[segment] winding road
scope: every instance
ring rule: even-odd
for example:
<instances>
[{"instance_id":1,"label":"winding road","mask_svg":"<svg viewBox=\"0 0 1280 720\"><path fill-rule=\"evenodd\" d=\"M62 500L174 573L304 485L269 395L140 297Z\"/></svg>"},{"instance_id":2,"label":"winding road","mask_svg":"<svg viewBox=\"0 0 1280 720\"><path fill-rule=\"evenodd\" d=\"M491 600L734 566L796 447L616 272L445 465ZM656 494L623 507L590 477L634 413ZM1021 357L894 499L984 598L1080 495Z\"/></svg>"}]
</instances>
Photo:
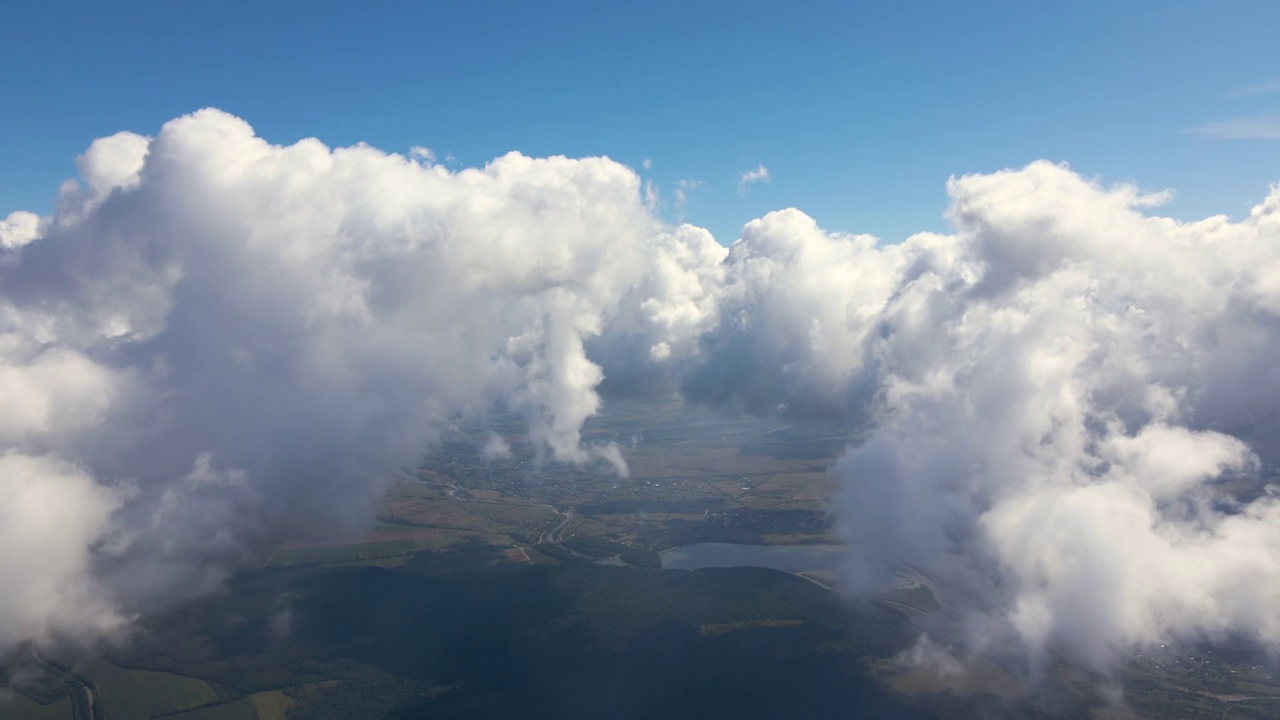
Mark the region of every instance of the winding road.
<instances>
[{"instance_id":1,"label":"winding road","mask_svg":"<svg viewBox=\"0 0 1280 720\"><path fill-rule=\"evenodd\" d=\"M560 534L565 530L575 517L575 512L572 507L566 512L562 512L550 505L544 506L559 514L563 515L563 519L554 527L544 532L540 535L536 544L540 544L547 543L560 545Z\"/></svg>"},{"instance_id":2,"label":"winding road","mask_svg":"<svg viewBox=\"0 0 1280 720\"><path fill-rule=\"evenodd\" d=\"M541 533L534 545L547 544L556 545L577 556L587 557L569 548L563 548L561 541L562 534L574 520L576 516L575 508L571 507L566 511L562 511L554 506L543 503L515 501L503 501L483 500L476 498L459 495L459 487L455 484L413 476L409 476L409 480L441 489L452 499L464 502L505 505L513 505L544 508L562 516L561 520L553 527Z\"/></svg>"},{"instance_id":3,"label":"winding road","mask_svg":"<svg viewBox=\"0 0 1280 720\"><path fill-rule=\"evenodd\" d=\"M46 660L33 648L30 655L39 665L65 682L72 688L72 701L77 711L73 715L79 720L96 720L100 705L92 687L79 679L75 674L64 668Z\"/></svg>"}]
</instances>

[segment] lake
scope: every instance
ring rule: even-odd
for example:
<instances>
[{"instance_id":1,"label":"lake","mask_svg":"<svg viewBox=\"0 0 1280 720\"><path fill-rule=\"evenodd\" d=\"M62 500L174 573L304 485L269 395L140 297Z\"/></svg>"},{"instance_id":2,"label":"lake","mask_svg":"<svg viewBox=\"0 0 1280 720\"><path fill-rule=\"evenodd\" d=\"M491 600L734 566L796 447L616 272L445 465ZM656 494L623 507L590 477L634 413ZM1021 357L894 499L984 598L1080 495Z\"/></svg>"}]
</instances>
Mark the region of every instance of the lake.
<instances>
[{"instance_id":1,"label":"lake","mask_svg":"<svg viewBox=\"0 0 1280 720\"><path fill-rule=\"evenodd\" d=\"M792 572L810 572L839 570L846 562L847 549L840 545L756 545L721 543L698 543L663 551L660 555L662 569L694 570L704 568L737 567L748 566L763 567Z\"/></svg>"}]
</instances>

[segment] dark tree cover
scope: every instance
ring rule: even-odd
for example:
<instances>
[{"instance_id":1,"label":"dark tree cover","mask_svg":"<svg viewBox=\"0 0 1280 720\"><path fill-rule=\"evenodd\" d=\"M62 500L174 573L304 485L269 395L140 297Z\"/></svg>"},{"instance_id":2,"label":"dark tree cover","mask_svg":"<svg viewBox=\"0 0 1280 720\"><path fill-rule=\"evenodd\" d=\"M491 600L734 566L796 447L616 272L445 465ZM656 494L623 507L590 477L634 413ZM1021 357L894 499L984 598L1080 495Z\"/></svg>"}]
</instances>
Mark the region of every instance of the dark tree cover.
<instances>
[{"instance_id":1,"label":"dark tree cover","mask_svg":"<svg viewBox=\"0 0 1280 720\"><path fill-rule=\"evenodd\" d=\"M296 700L288 715L294 719L378 717L397 718L666 718L927 717L931 714L884 692L867 675L861 659L893 652L909 640L896 617L870 606L852 606L835 594L784 573L752 568L668 572L578 563L438 575L374 568L286 571L245 576L230 593L198 602L152 625L133 646L112 656L120 663L207 678L235 695L283 688ZM742 626L729 632L704 632L704 625ZM801 620L782 627L755 622L778 619ZM276 625L286 609L290 619L287 635Z\"/></svg>"}]
</instances>

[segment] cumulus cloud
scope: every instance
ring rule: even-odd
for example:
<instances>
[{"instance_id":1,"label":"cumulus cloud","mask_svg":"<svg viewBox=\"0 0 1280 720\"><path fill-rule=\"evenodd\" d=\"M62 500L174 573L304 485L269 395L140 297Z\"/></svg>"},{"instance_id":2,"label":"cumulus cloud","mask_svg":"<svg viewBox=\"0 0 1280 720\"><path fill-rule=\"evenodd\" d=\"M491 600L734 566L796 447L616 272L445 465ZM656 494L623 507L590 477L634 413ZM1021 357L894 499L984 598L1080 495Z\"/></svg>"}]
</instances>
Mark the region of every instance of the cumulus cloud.
<instances>
[{"instance_id":1,"label":"cumulus cloud","mask_svg":"<svg viewBox=\"0 0 1280 720\"><path fill-rule=\"evenodd\" d=\"M32 591L0 600L0 644L109 631L158 602L219 586L228 562L280 537L344 532L369 520L384 479L418 458L449 425L501 406L519 415L544 459L626 469L620 448L583 443L580 428L608 396L679 390L692 400L753 412L855 418L865 430L836 466L842 531L853 549L852 579L874 584L888 561L907 561L934 580L973 646L1019 647L1033 658L1063 647L1099 666L1146 642L1245 635L1280 649L1280 499L1266 492L1229 496L1222 479L1259 481L1260 466L1280 455L1280 258L1280 189L1238 223L1219 216L1185 224L1156 214L1168 194L1100 184L1052 163L949 180L951 234L922 233L888 246L869 236L827 232L800 210L784 209L750 222L728 250L701 228L661 223L636 172L606 159L529 158L514 152L479 168L451 171L420 151L407 158L365 146L331 149L312 139L283 147L264 142L240 119L210 109L168 123L152 138L126 133L95 142L79 161L80 181L65 186L53 217L9 216L0 235L0 531L7 578ZM495 434L482 451L493 459L510 452Z\"/></svg>"},{"instance_id":2,"label":"cumulus cloud","mask_svg":"<svg viewBox=\"0 0 1280 720\"><path fill-rule=\"evenodd\" d=\"M15 249L27 244L40 235L39 227L40 217L34 213L23 211L15 211L0 222L0 251L11 249Z\"/></svg>"},{"instance_id":3,"label":"cumulus cloud","mask_svg":"<svg viewBox=\"0 0 1280 720\"><path fill-rule=\"evenodd\" d=\"M1208 122L1192 129L1193 133L1217 139L1280 139L1280 119L1268 117L1241 117Z\"/></svg>"},{"instance_id":4,"label":"cumulus cloud","mask_svg":"<svg viewBox=\"0 0 1280 720\"><path fill-rule=\"evenodd\" d=\"M852 399L866 384L861 379L869 336L889 295L894 291L899 271L911 245L878 250L874 237L824 233L810 217L792 209L772 213L747 224L740 240L731 247L724 262L724 283L717 299L718 320L701 338L702 359L684 378L684 391L696 400L744 407L754 412L797 411L805 415L843 412L853 405Z\"/></svg>"},{"instance_id":5,"label":"cumulus cloud","mask_svg":"<svg viewBox=\"0 0 1280 720\"><path fill-rule=\"evenodd\" d=\"M1276 243L1280 241L1280 189L1238 224L1219 216L1191 224L1146 214L1168 194L1144 195L1131 186L1104 187L1055 164L1036 163L1023 169L950 181L952 235L921 234L887 247L865 237L826 233L798 210L781 211L749 224L729 253L718 324L703 337L703 366L687 380L686 393L699 399L802 413L845 413L868 422L869 439L849 449L838 465L842 528L860 562L852 574L870 585L882 580L886 561L901 560L925 569L970 616L965 628L972 642L1021 647L1033 658L1062 647L1101 667L1133 647L1167 638L1216 639L1240 632L1280 649L1280 498L1234 498L1215 487L1223 478L1258 478L1260 452L1276 453L1280 375L1271 359L1280 349Z\"/></svg>"},{"instance_id":6,"label":"cumulus cloud","mask_svg":"<svg viewBox=\"0 0 1280 720\"><path fill-rule=\"evenodd\" d=\"M745 193L751 184L761 182L768 182L770 178L769 170L764 165L758 165L756 168L745 172L739 177L738 184L738 189L740 193Z\"/></svg>"},{"instance_id":7,"label":"cumulus cloud","mask_svg":"<svg viewBox=\"0 0 1280 720\"><path fill-rule=\"evenodd\" d=\"M581 423L599 409L603 371L585 349L611 322L641 346L690 347L700 326L687 305L701 293L692 263L705 254L705 236L663 228L645 205L636 173L607 159L529 158L513 152L479 168L450 172L417 147L408 159L365 146L331 149L312 139L282 148L259 139L245 121L211 109L168 122L153 139L127 132L96 141L78 160L79 180L64 185L53 217L12 214L2 227L6 258L0 265L0 448L6 454L0 478L6 582L31 589L0 602L0 644L117 627L120 618L170 598L217 587L228 563L284 536L336 534L361 528L374 511L378 488L398 467L415 462L450 422L481 417L496 404L524 418L530 438L546 461L594 463L626 473L618 448L582 442Z\"/></svg>"}]
</instances>

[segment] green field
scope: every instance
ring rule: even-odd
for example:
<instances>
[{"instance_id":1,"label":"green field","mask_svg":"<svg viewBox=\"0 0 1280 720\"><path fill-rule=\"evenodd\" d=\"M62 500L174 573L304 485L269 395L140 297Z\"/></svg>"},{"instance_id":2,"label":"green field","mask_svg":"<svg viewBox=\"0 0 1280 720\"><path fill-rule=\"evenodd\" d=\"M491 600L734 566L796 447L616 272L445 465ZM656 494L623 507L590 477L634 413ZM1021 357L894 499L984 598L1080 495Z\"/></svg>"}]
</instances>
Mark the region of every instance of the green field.
<instances>
[{"instance_id":1,"label":"green field","mask_svg":"<svg viewBox=\"0 0 1280 720\"><path fill-rule=\"evenodd\" d=\"M76 668L80 673L89 678L96 687L97 697L103 716L115 720L146 720L153 715L170 713L217 701L219 697L205 681L164 672L125 669L100 657ZM0 700L0 720L66 720L74 717L71 698L65 696L56 703L41 704L23 695L10 691Z\"/></svg>"},{"instance_id":2,"label":"green field","mask_svg":"<svg viewBox=\"0 0 1280 720\"><path fill-rule=\"evenodd\" d=\"M275 553L267 565L274 567L309 564L323 564L340 563L388 557L409 553L417 549L417 543L411 539L368 542L346 545L331 545L283 549Z\"/></svg>"},{"instance_id":3,"label":"green field","mask_svg":"<svg viewBox=\"0 0 1280 720\"><path fill-rule=\"evenodd\" d=\"M122 668L102 658L89 663L82 672L96 684L105 715L112 720L145 720L152 715L177 711L216 701L219 697L205 681L168 673Z\"/></svg>"},{"instance_id":4,"label":"green field","mask_svg":"<svg viewBox=\"0 0 1280 720\"><path fill-rule=\"evenodd\" d=\"M200 708L170 716L176 720L286 720L285 712L293 700L280 691L267 691L223 704Z\"/></svg>"},{"instance_id":5,"label":"green field","mask_svg":"<svg viewBox=\"0 0 1280 720\"><path fill-rule=\"evenodd\" d=\"M69 720L72 716L71 700L65 697L59 702L43 705L15 692L9 691L0 691L5 693L0 698L0 720Z\"/></svg>"},{"instance_id":6,"label":"green field","mask_svg":"<svg viewBox=\"0 0 1280 720\"><path fill-rule=\"evenodd\" d=\"M699 633L703 635L720 635L750 628L770 628L797 627L803 625L804 621L799 619L771 619L769 620L759 620L730 623L716 623L702 624L699 628Z\"/></svg>"},{"instance_id":7,"label":"green field","mask_svg":"<svg viewBox=\"0 0 1280 720\"><path fill-rule=\"evenodd\" d=\"M196 709L170 716L174 720L259 720L259 715L257 709L249 698L238 700L213 706Z\"/></svg>"},{"instance_id":8,"label":"green field","mask_svg":"<svg viewBox=\"0 0 1280 720\"><path fill-rule=\"evenodd\" d=\"M292 699L280 691L269 691L253 695L249 699L256 709L260 720L285 720L287 708L293 703Z\"/></svg>"}]
</instances>

